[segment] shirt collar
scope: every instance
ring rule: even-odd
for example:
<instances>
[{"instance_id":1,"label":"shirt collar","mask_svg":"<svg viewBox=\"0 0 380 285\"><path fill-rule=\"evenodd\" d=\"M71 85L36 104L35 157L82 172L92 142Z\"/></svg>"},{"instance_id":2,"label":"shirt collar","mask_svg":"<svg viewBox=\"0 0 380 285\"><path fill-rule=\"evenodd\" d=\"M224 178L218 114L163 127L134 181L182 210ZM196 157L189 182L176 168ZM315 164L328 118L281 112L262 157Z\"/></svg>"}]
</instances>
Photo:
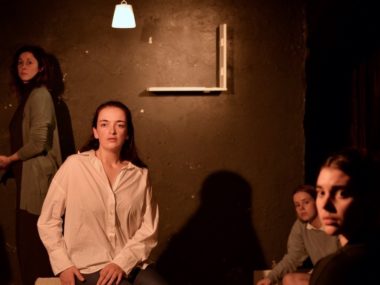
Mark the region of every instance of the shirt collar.
<instances>
[{"instance_id":1,"label":"shirt collar","mask_svg":"<svg viewBox=\"0 0 380 285\"><path fill-rule=\"evenodd\" d=\"M101 161L100 160L95 154L95 150L88 150L90 151L81 152L77 152L81 155L90 157L91 161L95 164L97 164L101 165ZM120 169L123 170L130 170L135 168L136 166L132 163L129 160L128 163Z\"/></svg>"},{"instance_id":2,"label":"shirt collar","mask_svg":"<svg viewBox=\"0 0 380 285\"><path fill-rule=\"evenodd\" d=\"M306 225L306 229L311 230L319 230L323 231L324 229L324 227L323 226L319 228L314 227L314 226L307 222Z\"/></svg>"}]
</instances>

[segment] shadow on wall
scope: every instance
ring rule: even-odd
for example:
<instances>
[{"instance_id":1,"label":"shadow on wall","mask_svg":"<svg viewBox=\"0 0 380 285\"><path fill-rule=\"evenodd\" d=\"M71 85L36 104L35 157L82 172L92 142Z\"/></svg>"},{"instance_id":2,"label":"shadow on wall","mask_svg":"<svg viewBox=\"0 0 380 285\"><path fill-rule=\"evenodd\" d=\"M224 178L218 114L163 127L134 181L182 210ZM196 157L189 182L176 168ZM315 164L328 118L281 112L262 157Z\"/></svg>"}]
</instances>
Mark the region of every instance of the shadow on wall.
<instances>
[{"instance_id":1,"label":"shadow on wall","mask_svg":"<svg viewBox=\"0 0 380 285\"><path fill-rule=\"evenodd\" d=\"M265 261L251 221L251 202L252 190L248 182L236 173L222 170L209 175L204 182L201 191L201 204L199 209L178 234L174 236L166 249L159 258L157 262L157 269L167 280L172 285L208 285L213 284L224 285L253 285L253 269L265 267Z\"/></svg>"},{"instance_id":2,"label":"shadow on wall","mask_svg":"<svg viewBox=\"0 0 380 285\"><path fill-rule=\"evenodd\" d=\"M0 269L1 267L0 274L0 284L9 284L12 278L10 262L7 252L6 248L6 244L2 229L0 226Z\"/></svg>"}]
</instances>

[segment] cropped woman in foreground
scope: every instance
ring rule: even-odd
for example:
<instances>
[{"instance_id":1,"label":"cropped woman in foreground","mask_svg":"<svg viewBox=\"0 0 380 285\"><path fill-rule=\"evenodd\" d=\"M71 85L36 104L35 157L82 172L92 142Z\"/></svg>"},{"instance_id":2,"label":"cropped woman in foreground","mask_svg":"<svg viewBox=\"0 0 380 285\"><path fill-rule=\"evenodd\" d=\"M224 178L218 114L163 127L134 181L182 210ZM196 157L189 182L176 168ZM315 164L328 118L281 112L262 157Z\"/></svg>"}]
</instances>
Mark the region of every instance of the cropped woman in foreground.
<instances>
[{"instance_id":1,"label":"cropped woman in foreground","mask_svg":"<svg viewBox=\"0 0 380 285\"><path fill-rule=\"evenodd\" d=\"M368 285L379 284L379 278L377 273L379 266L380 247L378 241L380 216L378 203L380 196L379 181L380 173L379 162L364 151L354 150L344 150L329 157L322 166L317 181L317 206L319 215L324 227L325 232L329 235L341 235L348 243L335 253L321 260L314 269L310 281L310 285Z\"/></svg>"}]
</instances>

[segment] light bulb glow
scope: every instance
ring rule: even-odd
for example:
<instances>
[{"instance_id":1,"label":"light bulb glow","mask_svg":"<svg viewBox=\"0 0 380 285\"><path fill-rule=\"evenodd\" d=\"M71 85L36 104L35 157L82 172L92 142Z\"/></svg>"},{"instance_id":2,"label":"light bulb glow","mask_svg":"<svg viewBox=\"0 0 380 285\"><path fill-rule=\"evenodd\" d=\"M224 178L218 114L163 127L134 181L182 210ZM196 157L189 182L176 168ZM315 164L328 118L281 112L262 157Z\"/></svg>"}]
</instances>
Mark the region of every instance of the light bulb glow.
<instances>
[{"instance_id":1,"label":"light bulb glow","mask_svg":"<svg viewBox=\"0 0 380 285\"><path fill-rule=\"evenodd\" d=\"M119 4L115 6L115 9L112 23L112 27L115 28L135 28L136 24L132 6L128 4L127 5L125 1L120 4Z\"/></svg>"}]
</instances>

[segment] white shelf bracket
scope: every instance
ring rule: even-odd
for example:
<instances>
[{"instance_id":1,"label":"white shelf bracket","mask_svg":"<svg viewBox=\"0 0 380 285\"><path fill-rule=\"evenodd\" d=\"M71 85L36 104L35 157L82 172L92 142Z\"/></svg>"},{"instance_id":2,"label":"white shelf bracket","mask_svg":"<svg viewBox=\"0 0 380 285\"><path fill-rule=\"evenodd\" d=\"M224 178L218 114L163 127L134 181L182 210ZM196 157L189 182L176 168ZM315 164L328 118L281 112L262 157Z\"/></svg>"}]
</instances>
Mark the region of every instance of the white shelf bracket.
<instances>
[{"instance_id":1,"label":"white shelf bracket","mask_svg":"<svg viewBox=\"0 0 380 285\"><path fill-rule=\"evenodd\" d=\"M227 24L221 24L219 27L219 63L218 61L219 67L219 87L224 89L227 90Z\"/></svg>"}]
</instances>

